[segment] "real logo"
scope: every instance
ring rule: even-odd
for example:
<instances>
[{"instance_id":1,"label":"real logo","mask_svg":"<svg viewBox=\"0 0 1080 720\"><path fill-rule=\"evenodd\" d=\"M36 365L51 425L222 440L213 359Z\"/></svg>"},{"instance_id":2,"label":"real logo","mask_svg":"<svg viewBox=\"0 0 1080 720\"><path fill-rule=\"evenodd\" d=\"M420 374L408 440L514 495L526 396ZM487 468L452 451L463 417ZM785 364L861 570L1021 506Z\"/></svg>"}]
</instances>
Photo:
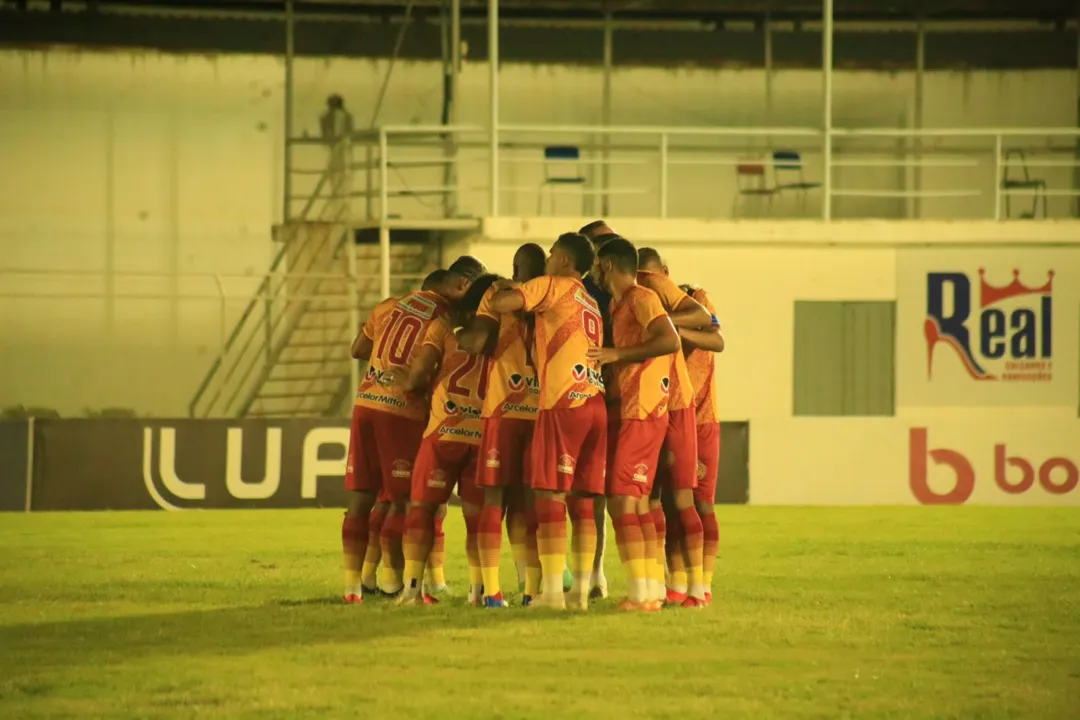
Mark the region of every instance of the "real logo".
<instances>
[{"instance_id":1,"label":"real logo","mask_svg":"<svg viewBox=\"0 0 1080 720\"><path fill-rule=\"evenodd\" d=\"M523 375L514 372L508 379L508 385L511 390L518 392L526 388L526 384L525 379Z\"/></svg>"},{"instance_id":2,"label":"real logo","mask_svg":"<svg viewBox=\"0 0 1080 720\"><path fill-rule=\"evenodd\" d=\"M707 469L704 463L699 461L697 464L697 472L696 470L697 479L700 481L705 479Z\"/></svg>"},{"instance_id":3,"label":"real logo","mask_svg":"<svg viewBox=\"0 0 1080 720\"><path fill-rule=\"evenodd\" d=\"M573 474L575 470L575 459L568 454L563 454L558 458L557 469L558 472L566 474Z\"/></svg>"},{"instance_id":4,"label":"real logo","mask_svg":"<svg viewBox=\"0 0 1080 720\"><path fill-rule=\"evenodd\" d=\"M1052 381L1053 319L1053 270L1048 271L1046 284L1031 288L1021 283L1019 270L1014 269L1012 282L1003 286L994 286L987 282L985 269L980 269L977 307L971 282L967 274L959 272L929 273L927 277L927 316L923 326L927 347L927 377L933 381L934 351L942 343L954 350L967 374L975 381Z\"/></svg>"},{"instance_id":5,"label":"real logo","mask_svg":"<svg viewBox=\"0 0 1080 720\"><path fill-rule=\"evenodd\" d=\"M661 392L666 395L669 394L670 388L670 381L669 377L663 377L660 382Z\"/></svg>"},{"instance_id":6,"label":"real logo","mask_svg":"<svg viewBox=\"0 0 1080 720\"><path fill-rule=\"evenodd\" d=\"M392 467L391 476L397 478L410 478L412 474L412 467L411 462L403 459L398 459L393 462Z\"/></svg>"},{"instance_id":7,"label":"real logo","mask_svg":"<svg viewBox=\"0 0 1080 720\"><path fill-rule=\"evenodd\" d=\"M572 371L572 376L575 382L582 382L586 380L587 374L587 369L585 365L579 363L573 366Z\"/></svg>"},{"instance_id":8,"label":"real logo","mask_svg":"<svg viewBox=\"0 0 1080 720\"><path fill-rule=\"evenodd\" d=\"M443 406L444 410L447 415L454 415L458 413L458 407L454 401L450 400L445 401Z\"/></svg>"},{"instance_id":9,"label":"real logo","mask_svg":"<svg viewBox=\"0 0 1080 720\"><path fill-rule=\"evenodd\" d=\"M634 466L632 478L635 482L646 483L648 480L649 466L643 463L639 463Z\"/></svg>"},{"instance_id":10,"label":"real logo","mask_svg":"<svg viewBox=\"0 0 1080 720\"><path fill-rule=\"evenodd\" d=\"M500 457L498 450L494 448L487 451L485 465L490 468L498 468L501 466Z\"/></svg>"}]
</instances>

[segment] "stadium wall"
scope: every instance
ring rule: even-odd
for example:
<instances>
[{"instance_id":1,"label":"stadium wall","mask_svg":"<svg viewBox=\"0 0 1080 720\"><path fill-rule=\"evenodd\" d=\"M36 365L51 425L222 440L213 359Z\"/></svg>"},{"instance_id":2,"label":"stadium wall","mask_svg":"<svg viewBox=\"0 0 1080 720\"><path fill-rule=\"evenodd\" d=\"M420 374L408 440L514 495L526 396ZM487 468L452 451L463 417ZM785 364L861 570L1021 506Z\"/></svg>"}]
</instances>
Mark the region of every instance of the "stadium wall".
<instances>
[{"instance_id":1,"label":"stadium wall","mask_svg":"<svg viewBox=\"0 0 1080 720\"><path fill-rule=\"evenodd\" d=\"M280 57L255 55L184 55L128 50L53 49L0 50L0 268L32 269L37 275L1 275L0 403L53 407L68 415L109 405L157 416L179 415L253 292L273 253L269 227L281 216L283 69ZM820 120L820 74L804 70L776 70L771 104L766 101L764 73L757 69L634 68L614 72L612 123L642 125L817 125ZM927 72L924 126L1073 126L1077 122L1074 72L1063 70L1003 71ZM600 71L594 67L505 63L501 107L505 122L592 124L600 121ZM302 58L296 62L295 117L297 130L314 133L326 94L343 92L359 126L368 124L387 64L383 60ZM912 124L913 74L838 70L835 77L835 116L837 125L898 127ZM441 108L441 73L436 62L398 62L377 122L383 123L437 122ZM671 172L670 212L676 216L723 217L731 213L734 186L730 168L690 167ZM980 199L923 200L924 215L988 215L993 178L989 169L973 181L965 168L927 169L922 177L929 188L971 181L986 191ZM467 62L462 79L461 122L486 123L486 65ZM839 186L889 187L900 181L894 171L841 167L834 178ZM837 198L836 217L855 214L895 215L906 204L895 200ZM654 197L615 195L609 213L613 217L656 214ZM654 172L623 164L612 184L655 189ZM503 178L517 186L538 187L539 165L508 166ZM504 212L535 214L535 196L528 193L505 198ZM482 214L486 206L483 192L464 196L462 210ZM582 200L574 196L559 199L556 213L582 214ZM1068 168L1046 168L1051 186L1069 186ZM479 165L461 183L483 186L487 174ZM812 153L807 156L807 179L820 178ZM430 213L430 208L402 204L397 213ZM213 274L221 275L226 301L220 302ZM1052 198L1051 214L1065 210L1064 198ZM151 273L157 277L125 277L130 272ZM90 274L56 276L65 269Z\"/></svg>"}]
</instances>

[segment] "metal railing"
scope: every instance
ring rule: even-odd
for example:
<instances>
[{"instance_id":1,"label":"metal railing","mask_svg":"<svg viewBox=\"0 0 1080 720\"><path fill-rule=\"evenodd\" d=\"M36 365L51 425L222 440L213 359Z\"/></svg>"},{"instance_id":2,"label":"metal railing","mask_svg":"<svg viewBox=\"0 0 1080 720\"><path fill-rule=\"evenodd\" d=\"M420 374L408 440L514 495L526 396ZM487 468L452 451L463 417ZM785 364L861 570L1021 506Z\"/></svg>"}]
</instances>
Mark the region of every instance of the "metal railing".
<instances>
[{"instance_id":1,"label":"metal railing","mask_svg":"<svg viewBox=\"0 0 1080 720\"><path fill-rule=\"evenodd\" d=\"M807 216L838 217L922 217L929 206L945 217L956 207L956 216L1008 219L1003 209L1009 196L1031 196L1035 190L1044 198L1080 198L1080 174L1068 170L1080 168L1080 128L953 128L917 130L898 128L833 128L829 133L810 127L680 127L505 124L499 127L496 162L501 170L492 174L492 150L486 130L477 126L388 126L357 134L347 140L354 154L364 154L365 161L349 164L355 178L347 197L364 201L348 214L354 220L375 224L398 219L538 215L542 196L580 196L588 213L576 208L568 214L614 214L662 217L724 217L729 203L751 195L784 198L796 191L812 193L821 211ZM797 150L807 183L779 182L772 153L778 150ZM764 163L770 179L765 192L744 193L736 169L748 162ZM1038 168L1054 176L1025 186L1005 175L1012 168L1027 171ZM567 144L581 151L579 160L546 160L544 148ZM314 176L325 159L327 144L305 139L295 143L323 146L322 155L308 159L314 166L296 171ZM553 169L580 173L581 182L547 182L546 173ZM907 207L875 216L874 200L898 200ZM1010 157L1017 149L1026 153L1023 163ZM530 193L533 199L523 205L513 198ZM498 179L497 193L492 194L491 175ZM293 198L310 202L310 192Z\"/></svg>"}]
</instances>

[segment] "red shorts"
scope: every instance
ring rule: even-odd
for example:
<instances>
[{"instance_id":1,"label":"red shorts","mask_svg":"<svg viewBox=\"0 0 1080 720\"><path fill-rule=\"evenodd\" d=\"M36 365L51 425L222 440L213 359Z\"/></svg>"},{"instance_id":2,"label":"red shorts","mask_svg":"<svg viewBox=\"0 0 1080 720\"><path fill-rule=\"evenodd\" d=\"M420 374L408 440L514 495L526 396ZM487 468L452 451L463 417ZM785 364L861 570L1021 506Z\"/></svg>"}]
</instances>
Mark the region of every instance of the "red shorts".
<instances>
[{"instance_id":1,"label":"red shorts","mask_svg":"<svg viewBox=\"0 0 1080 720\"><path fill-rule=\"evenodd\" d=\"M657 464L668 424L667 417L662 417L646 419L615 419L608 424L607 492L609 496L620 495L638 498L648 496L651 492L656 474Z\"/></svg>"},{"instance_id":2,"label":"red shorts","mask_svg":"<svg viewBox=\"0 0 1080 720\"><path fill-rule=\"evenodd\" d=\"M515 486L527 483L529 465L528 452L535 428L535 421L518 418L485 418L483 422L482 439L480 450L480 466L476 481L477 485L483 487L500 487Z\"/></svg>"},{"instance_id":3,"label":"red shorts","mask_svg":"<svg viewBox=\"0 0 1080 720\"><path fill-rule=\"evenodd\" d=\"M697 475L698 483L694 493L695 500L714 505L718 479L720 448L720 427L719 422L697 425L698 456Z\"/></svg>"},{"instance_id":4,"label":"red shorts","mask_svg":"<svg viewBox=\"0 0 1080 720\"><path fill-rule=\"evenodd\" d=\"M412 502L439 505L446 504L456 486L462 502L478 505L483 503L483 493L476 485L478 446L458 442L440 441L437 433L422 439L412 474L410 498Z\"/></svg>"},{"instance_id":5,"label":"red shorts","mask_svg":"<svg viewBox=\"0 0 1080 720\"><path fill-rule=\"evenodd\" d=\"M668 412L668 428L663 447L660 464L659 477L666 488L674 490L694 489L697 485L697 470L698 458L696 418L694 407Z\"/></svg>"},{"instance_id":6,"label":"red shorts","mask_svg":"<svg viewBox=\"0 0 1080 720\"><path fill-rule=\"evenodd\" d=\"M345 480L345 490L362 491L381 491L387 499L395 501L408 500L413 464L427 423L360 406L354 406L353 410Z\"/></svg>"},{"instance_id":7,"label":"red shorts","mask_svg":"<svg viewBox=\"0 0 1080 720\"><path fill-rule=\"evenodd\" d=\"M599 495L604 493L607 434L607 413L603 397L599 395L590 398L577 408L541 409L535 422L534 437L530 453L530 483L533 489L556 492L576 492Z\"/></svg>"}]
</instances>

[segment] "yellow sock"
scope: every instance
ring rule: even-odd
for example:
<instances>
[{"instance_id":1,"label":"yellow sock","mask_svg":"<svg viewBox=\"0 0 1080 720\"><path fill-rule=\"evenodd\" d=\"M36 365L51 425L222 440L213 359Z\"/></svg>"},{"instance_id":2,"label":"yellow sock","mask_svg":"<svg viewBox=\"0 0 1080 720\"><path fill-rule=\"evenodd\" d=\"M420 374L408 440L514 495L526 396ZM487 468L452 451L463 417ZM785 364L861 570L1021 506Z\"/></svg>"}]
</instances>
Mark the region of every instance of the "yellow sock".
<instances>
[{"instance_id":1,"label":"yellow sock","mask_svg":"<svg viewBox=\"0 0 1080 720\"><path fill-rule=\"evenodd\" d=\"M437 567L428 567L428 581L434 585L441 586L446 584L445 574L445 570L443 566Z\"/></svg>"},{"instance_id":2,"label":"yellow sock","mask_svg":"<svg viewBox=\"0 0 1080 720\"><path fill-rule=\"evenodd\" d=\"M671 573L670 582L670 587L677 592L685 593L688 587L688 578L686 570L676 570Z\"/></svg>"},{"instance_id":3,"label":"yellow sock","mask_svg":"<svg viewBox=\"0 0 1080 720\"><path fill-rule=\"evenodd\" d=\"M411 595L420 593L426 565L425 561L412 560L406 559L405 564L404 576L403 580L406 593Z\"/></svg>"},{"instance_id":4,"label":"yellow sock","mask_svg":"<svg viewBox=\"0 0 1080 720\"><path fill-rule=\"evenodd\" d=\"M542 573L541 568L531 567L527 566L525 570L525 585L524 594L532 596L539 594L541 585Z\"/></svg>"},{"instance_id":5,"label":"yellow sock","mask_svg":"<svg viewBox=\"0 0 1080 720\"><path fill-rule=\"evenodd\" d=\"M379 565L376 563L365 560L363 564L363 569L361 579L362 584L366 587L373 588L377 586L377 573Z\"/></svg>"}]
</instances>

